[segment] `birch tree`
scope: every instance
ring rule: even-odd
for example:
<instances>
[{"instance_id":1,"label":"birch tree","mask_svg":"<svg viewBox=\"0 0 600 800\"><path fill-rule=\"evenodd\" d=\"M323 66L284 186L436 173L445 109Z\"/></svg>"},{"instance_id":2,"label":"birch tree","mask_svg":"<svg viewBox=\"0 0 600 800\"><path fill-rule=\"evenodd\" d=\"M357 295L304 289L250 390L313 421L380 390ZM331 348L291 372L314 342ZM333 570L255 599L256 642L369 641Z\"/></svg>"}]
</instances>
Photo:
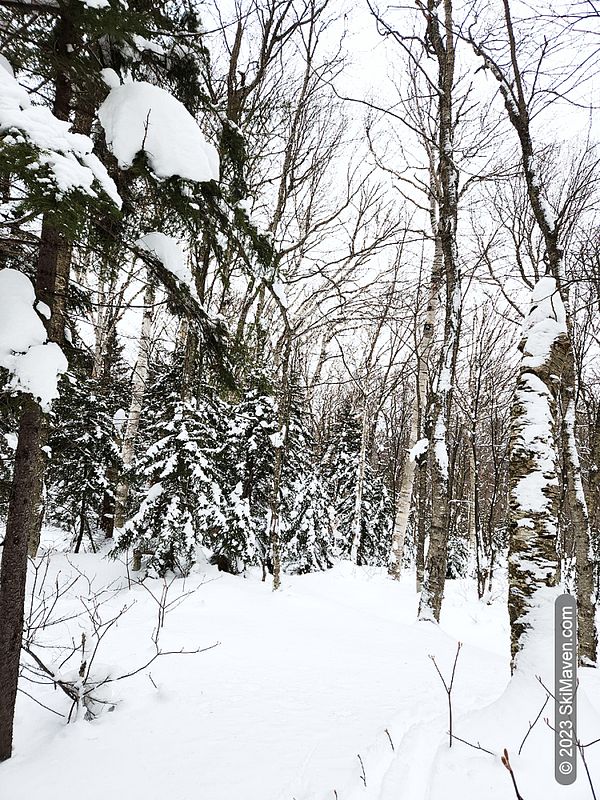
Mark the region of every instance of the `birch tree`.
<instances>
[{"instance_id":1,"label":"birch tree","mask_svg":"<svg viewBox=\"0 0 600 800\"><path fill-rule=\"evenodd\" d=\"M535 332L527 334L527 345L533 353L524 356L515 397L510 457L511 505L511 535L509 565L509 611L511 622L511 650L513 668L526 641L529 628L528 614L539 598L533 599L536 592L556 582L557 565L556 543L558 510L554 496L558 420L556 406L558 402L563 406L562 434L567 471L569 503L575 528L578 613L579 659L584 663L596 663L595 598L591 558L589 517L582 485L575 433L575 410L576 392L573 347L573 321L564 280L561 215L555 216L548 205L552 187L543 185L540 157L536 153L531 124L531 105L536 96L536 83L528 91L518 55L518 48L509 0L503 0L504 21L507 40L508 66L503 66L484 45L470 38L474 51L497 82L509 120L517 135L523 175L531 210L543 239L546 274L535 284L528 324ZM538 496L534 509L537 516L532 527L528 528L527 502L518 488L527 478L527 469L531 474L530 483L541 480L545 463L549 472L545 502ZM562 326L549 341L536 335L532 315L538 304L549 327ZM540 452L536 454L531 436L536 410L543 409L544 430L540 432ZM536 373L530 375L528 358L534 358ZM536 79L541 74L541 60L535 73ZM547 306L551 298L555 308ZM540 53L543 62L545 45ZM555 380L552 375L558 376L558 389Z\"/></svg>"}]
</instances>

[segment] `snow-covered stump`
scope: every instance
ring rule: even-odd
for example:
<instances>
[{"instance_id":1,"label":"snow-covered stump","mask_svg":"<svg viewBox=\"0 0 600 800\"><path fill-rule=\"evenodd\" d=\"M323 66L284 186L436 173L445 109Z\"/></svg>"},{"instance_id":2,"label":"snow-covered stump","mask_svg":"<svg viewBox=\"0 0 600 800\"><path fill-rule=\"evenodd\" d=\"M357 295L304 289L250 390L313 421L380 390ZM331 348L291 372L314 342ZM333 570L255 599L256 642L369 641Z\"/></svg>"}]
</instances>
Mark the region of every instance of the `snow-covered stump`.
<instances>
[{"instance_id":1,"label":"snow-covered stump","mask_svg":"<svg viewBox=\"0 0 600 800\"><path fill-rule=\"evenodd\" d=\"M539 280L533 291L531 306L524 325L523 353L511 415L512 419L509 460L509 593L508 600L511 629L511 664L514 669L529 638L528 634L541 607L552 602L553 593L547 590L556 584L558 563L557 548L559 485L557 445L557 405L562 375L568 354L569 346L564 308L554 279L548 276Z\"/></svg>"}]
</instances>

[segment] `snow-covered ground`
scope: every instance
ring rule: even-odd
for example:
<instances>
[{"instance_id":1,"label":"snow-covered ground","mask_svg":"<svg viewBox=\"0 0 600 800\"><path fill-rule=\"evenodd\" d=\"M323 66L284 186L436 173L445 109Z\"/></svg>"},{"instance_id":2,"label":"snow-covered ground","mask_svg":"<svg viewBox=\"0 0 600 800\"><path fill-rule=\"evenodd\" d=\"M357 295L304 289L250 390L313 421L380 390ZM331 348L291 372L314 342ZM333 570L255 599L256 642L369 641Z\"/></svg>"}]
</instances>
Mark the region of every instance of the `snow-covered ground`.
<instances>
[{"instance_id":1,"label":"snow-covered ground","mask_svg":"<svg viewBox=\"0 0 600 800\"><path fill-rule=\"evenodd\" d=\"M546 694L536 683L512 684L508 694L508 626L502 593L489 604L477 601L472 582L449 581L441 626L415 620L417 599L410 574L396 584L382 571L342 564L326 573L284 578L283 591L276 593L257 575L232 577L205 565L170 587L168 601L190 592L167 613L159 644L164 651L219 645L198 654L163 656L137 675L110 685L115 709L88 722L81 718L70 725L23 694L19 695L14 757L0 766L1 800L66 799L189 800L490 800L515 798L513 786L498 756L507 746L524 800L593 797L582 767L576 785L567 789L554 783L553 735L541 718L518 757L516 753ZM126 605L130 607L103 638L94 667L116 676L136 669L152 656L158 605L144 586L128 587L125 566L99 555L54 553L46 581L48 592L58 573L60 586L79 571L94 579L92 591L111 586L98 613L106 621ZM433 655L442 673L449 678L459 638L462 643L452 696L455 734L498 754L493 756L456 741L449 751L446 695L429 654ZM66 622L45 633L44 644L67 640L67 630L77 643L91 624L83 616ZM53 611L55 618L80 609L91 588L82 576ZM59 689L23 684L42 703L67 714L70 702ZM600 679L592 669L582 676L582 692L600 707ZM583 724L600 736L600 720L589 701L583 702ZM600 789L600 745L587 751L588 765ZM159 597L161 581L146 581L147 588ZM43 658L50 660L54 651L43 649ZM543 714L552 717L551 701Z\"/></svg>"}]
</instances>

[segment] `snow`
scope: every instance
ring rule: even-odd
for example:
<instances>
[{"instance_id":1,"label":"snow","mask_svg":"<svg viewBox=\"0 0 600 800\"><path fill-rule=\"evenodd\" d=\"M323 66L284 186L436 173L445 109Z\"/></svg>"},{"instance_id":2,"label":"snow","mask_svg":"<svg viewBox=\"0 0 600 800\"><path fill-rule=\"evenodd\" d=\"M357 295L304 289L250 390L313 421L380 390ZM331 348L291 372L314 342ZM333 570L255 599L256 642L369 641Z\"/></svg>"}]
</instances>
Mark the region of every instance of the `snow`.
<instances>
[{"instance_id":1,"label":"snow","mask_svg":"<svg viewBox=\"0 0 600 800\"><path fill-rule=\"evenodd\" d=\"M4 142L15 142L26 141L39 151L38 164L31 164L35 171L41 164L48 167L57 199L73 191L78 190L92 197L98 196L94 186L98 185L117 206L122 204L115 185L102 164L92 151L94 142L87 136L70 132L71 124L56 118L47 107L32 105L26 90L21 86L7 69L0 69L0 134L4 134Z\"/></svg>"},{"instance_id":2,"label":"snow","mask_svg":"<svg viewBox=\"0 0 600 800\"><path fill-rule=\"evenodd\" d=\"M285 442L286 432L286 425L280 430L268 436L274 448L281 448Z\"/></svg>"},{"instance_id":3,"label":"snow","mask_svg":"<svg viewBox=\"0 0 600 800\"><path fill-rule=\"evenodd\" d=\"M48 410L53 400L58 397L58 379L66 370L68 365L65 357L58 345L47 341L46 330L42 321L34 309L35 301L35 292L30 280L24 274L12 269L1 269L0 274L0 366L6 368L11 376L10 389L28 393L37 399L44 410Z\"/></svg>"},{"instance_id":4,"label":"snow","mask_svg":"<svg viewBox=\"0 0 600 800\"><path fill-rule=\"evenodd\" d=\"M114 86L114 75L103 76L113 84L108 96L98 110L98 117L105 131L107 143L122 169L129 168L140 151L145 152L152 170L159 179L177 176L193 181L201 182L219 179L219 158L215 147L207 141L196 121L179 100L160 87L144 82L134 82Z\"/></svg>"},{"instance_id":5,"label":"snow","mask_svg":"<svg viewBox=\"0 0 600 800\"><path fill-rule=\"evenodd\" d=\"M80 0L87 8L98 9L106 8L110 6L109 0Z\"/></svg>"},{"instance_id":6,"label":"snow","mask_svg":"<svg viewBox=\"0 0 600 800\"><path fill-rule=\"evenodd\" d=\"M437 464L440 471L446 481L448 477L449 461L448 452L446 442L446 428L445 423L440 414L436 419L434 431L434 451Z\"/></svg>"},{"instance_id":7,"label":"snow","mask_svg":"<svg viewBox=\"0 0 600 800\"><path fill-rule=\"evenodd\" d=\"M167 600L180 598L166 616L159 645L167 651L219 645L201 654L164 656L136 676L105 686L116 709L88 723L81 719L70 725L19 694L14 757L0 767L0 796L20 800L40 795L46 800L61 800L65 795L65 767L68 763L68 796L97 800L120 796L135 800L206 798L212 800L336 800L375 800L456 800L466 798L501 800L511 797L510 779L499 762L500 749L508 747L524 798L584 800L589 790L583 779L567 790L554 784L552 735L541 719L518 757L518 747L546 694L534 678L523 676L509 682L505 586L486 602L478 602L472 582L448 581L441 626L415 623L417 600L413 574L398 582L389 579L384 569L357 568L345 562L326 572L285 578L278 594L254 572L234 578L203 563L186 579L174 580ZM102 641L93 679L130 672L152 656L157 603L165 583L156 579L128 587L125 565L93 554L52 554L46 586L82 572L93 581L94 592L105 590L100 615L105 621L127 605L128 610ZM434 655L442 673L449 677L459 637L462 642L453 693L454 734L493 750L494 757L456 741L448 749L446 696L429 656ZM588 697L598 702L600 679L594 670L581 670L580 729L586 741L598 735L600 720ZM25 689L62 714L70 705L59 691L32 685ZM79 641L86 620L70 620L47 634L52 640ZM89 593L85 577L60 603L56 614L80 608ZM590 769L598 775L600 751L588 750ZM551 654L551 640L540 643Z\"/></svg>"},{"instance_id":8,"label":"snow","mask_svg":"<svg viewBox=\"0 0 600 800\"><path fill-rule=\"evenodd\" d=\"M274 282L272 285L272 289L273 293L283 308L288 308L288 302L286 290L284 284L280 282Z\"/></svg>"},{"instance_id":9,"label":"snow","mask_svg":"<svg viewBox=\"0 0 600 800\"><path fill-rule=\"evenodd\" d=\"M536 284L533 289L530 310L524 325L524 351L523 366L533 368L541 366L549 356L554 342L559 336L567 333L565 308L557 288L555 279L549 276L544 276Z\"/></svg>"},{"instance_id":10,"label":"snow","mask_svg":"<svg viewBox=\"0 0 600 800\"><path fill-rule=\"evenodd\" d=\"M192 275L186 263L186 258L185 253L180 243L175 238L159 232L151 232L141 237L136 243L136 245L156 256L166 269L170 271L176 278L186 285L191 288L193 284Z\"/></svg>"},{"instance_id":11,"label":"snow","mask_svg":"<svg viewBox=\"0 0 600 800\"><path fill-rule=\"evenodd\" d=\"M160 43L149 40L137 34L132 37L136 48L140 51L149 51L159 55L165 55L165 48Z\"/></svg>"},{"instance_id":12,"label":"snow","mask_svg":"<svg viewBox=\"0 0 600 800\"><path fill-rule=\"evenodd\" d=\"M409 450L408 455L410 461L416 461L427 452L429 445L429 441L426 437L417 441L413 447Z\"/></svg>"},{"instance_id":13,"label":"snow","mask_svg":"<svg viewBox=\"0 0 600 800\"><path fill-rule=\"evenodd\" d=\"M555 460L553 418L551 407L552 399L549 391L541 379L531 373L526 373L520 377L515 397L521 407L519 437L515 445L534 458L535 467L526 475L521 478L512 491L512 496L521 510L542 513L549 507L550 500L547 494L548 488L558 485Z\"/></svg>"},{"instance_id":14,"label":"snow","mask_svg":"<svg viewBox=\"0 0 600 800\"><path fill-rule=\"evenodd\" d=\"M14 76L14 72L12 67L10 63L6 58L6 57L1 54L0 55L0 67L2 68L8 72L10 76Z\"/></svg>"},{"instance_id":15,"label":"snow","mask_svg":"<svg viewBox=\"0 0 600 800\"><path fill-rule=\"evenodd\" d=\"M115 411L113 418L113 424L118 433L121 433L124 428L125 424L127 420L127 412L122 408L120 408Z\"/></svg>"}]
</instances>

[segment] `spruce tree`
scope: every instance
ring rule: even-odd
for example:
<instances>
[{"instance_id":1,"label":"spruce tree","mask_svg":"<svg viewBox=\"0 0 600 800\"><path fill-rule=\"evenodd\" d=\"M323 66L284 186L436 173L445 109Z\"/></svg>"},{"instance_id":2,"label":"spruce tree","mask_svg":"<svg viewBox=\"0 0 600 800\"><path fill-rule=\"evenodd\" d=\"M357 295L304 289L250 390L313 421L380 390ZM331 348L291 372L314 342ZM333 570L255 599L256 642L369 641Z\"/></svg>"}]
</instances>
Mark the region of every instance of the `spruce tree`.
<instances>
[{"instance_id":1,"label":"spruce tree","mask_svg":"<svg viewBox=\"0 0 600 800\"><path fill-rule=\"evenodd\" d=\"M161 575L169 571L187 575L195 559L196 550L199 545L211 546L219 539L224 527L220 466L222 455L223 424L218 401L211 397L207 388L199 397L182 397L180 354L177 350L174 360L151 384L152 401L147 411L147 419L141 432L139 454L133 468L131 505L132 515L117 541L115 553L130 549L149 556L147 567Z\"/></svg>"}]
</instances>

